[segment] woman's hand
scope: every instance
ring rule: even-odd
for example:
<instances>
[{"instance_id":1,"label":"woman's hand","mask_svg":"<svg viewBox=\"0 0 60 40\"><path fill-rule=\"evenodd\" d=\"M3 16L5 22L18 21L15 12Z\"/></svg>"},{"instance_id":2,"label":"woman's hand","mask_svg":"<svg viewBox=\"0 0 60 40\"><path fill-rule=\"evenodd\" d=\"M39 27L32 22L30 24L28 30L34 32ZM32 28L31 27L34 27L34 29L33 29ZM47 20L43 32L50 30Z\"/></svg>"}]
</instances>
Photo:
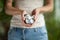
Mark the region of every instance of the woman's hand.
<instances>
[{"instance_id":1,"label":"woman's hand","mask_svg":"<svg viewBox=\"0 0 60 40\"><path fill-rule=\"evenodd\" d=\"M37 20L35 19L37 19L40 12L39 8L34 9L32 12L33 17L34 16L35 21ZM35 22L34 22L34 23L35 23Z\"/></svg>"},{"instance_id":2,"label":"woman's hand","mask_svg":"<svg viewBox=\"0 0 60 40\"><path fill-rule=\"evenodd\" d=\"M22 22L21 25L28 27L32 27L30 26L34 25L34 23L35 23L38 16L40 11L39 8L37 8L33 10L31 15L34 16L34 20L35 22L32 24L27 24L24 22L25 18L24 19L24 14L26 14L26 11L23 11L22 15L21 13L21 18Z\"/></svg>"},{"instance_id":3,"label":"woman's hand","mask_svg":"<svg viewBox=\"0 0 60 40\"><path fill-rule=\"evenodd\" d=\"M22 26L31 27L31 24L27 24L23 21L25 20L24 15L25 14L28 12L24 11L23 12L21 15L21 24Z\"/></svg>"},{"instance_id":4,"label":"woman's hand","mask_svg":"<svg viewBox=\"0 0 60 40\"><path fill-rule=\"evenodd\" d=\"M35 25L35 24L37 21L38 16L40 13L40 9L38 8L34 9L32 12L32 16L34 16L34 20L35 20L33 24L31 25Z\"/></svg>"}]
</instances>

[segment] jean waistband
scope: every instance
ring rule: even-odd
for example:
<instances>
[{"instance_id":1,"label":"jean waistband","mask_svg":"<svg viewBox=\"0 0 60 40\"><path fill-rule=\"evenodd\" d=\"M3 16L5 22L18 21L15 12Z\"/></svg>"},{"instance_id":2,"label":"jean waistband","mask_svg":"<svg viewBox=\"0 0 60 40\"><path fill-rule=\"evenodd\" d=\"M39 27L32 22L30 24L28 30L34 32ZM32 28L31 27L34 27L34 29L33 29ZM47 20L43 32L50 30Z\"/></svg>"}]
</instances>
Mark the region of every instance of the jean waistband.
<instances>
[{"instance_id":1,"label":"jean waistband","mask_svg":"<svg viewBox=\"0 0 60 40\"><path fill-rule=\"evenodd\" d=\"M10 29L16 30L20 30L21 31L26 30L24 31L31 30L29 31L36 30L34 31L45 29L45 26L41 27L33 28L21 28L13 27Z\"/></svg>"}]
</instances>

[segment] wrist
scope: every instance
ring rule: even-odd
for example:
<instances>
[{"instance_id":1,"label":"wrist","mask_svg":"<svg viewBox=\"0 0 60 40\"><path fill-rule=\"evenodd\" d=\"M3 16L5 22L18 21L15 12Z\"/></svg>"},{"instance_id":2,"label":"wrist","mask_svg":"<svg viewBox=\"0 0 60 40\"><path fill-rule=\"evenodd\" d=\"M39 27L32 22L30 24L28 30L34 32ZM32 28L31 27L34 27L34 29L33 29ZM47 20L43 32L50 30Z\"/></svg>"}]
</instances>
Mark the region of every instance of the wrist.
<instances>
[{"instance_id":1,"label":"wrist","mask_svg":"<svg viewBox=\"0 0 60 40\"><path fill-rule=\"evenodd\" d=\"M41 13L41 9L40 8L36 8L36 13Z\"/></svg>"},{"instance_id":2,"label":"wrist","mask_svg":"<svg viewBox=\"0 0 60 40\"><path fill-rule=\"evenodd\" d=\"M39 13L44 13L44 9L40 7L41 8L38 8Z\"/></svg>"},{"instance_id":3,"label":"wrist","mask_svg":"<svg viewBox=\"0 0 60 40\"><path fill-rule=\"evenodd\" d=\"M16 10L18 14L19 12L19 14L23 12L24 10L18 8L12 7L12 8L15 12Z\"/></svg>"}]
</instances>

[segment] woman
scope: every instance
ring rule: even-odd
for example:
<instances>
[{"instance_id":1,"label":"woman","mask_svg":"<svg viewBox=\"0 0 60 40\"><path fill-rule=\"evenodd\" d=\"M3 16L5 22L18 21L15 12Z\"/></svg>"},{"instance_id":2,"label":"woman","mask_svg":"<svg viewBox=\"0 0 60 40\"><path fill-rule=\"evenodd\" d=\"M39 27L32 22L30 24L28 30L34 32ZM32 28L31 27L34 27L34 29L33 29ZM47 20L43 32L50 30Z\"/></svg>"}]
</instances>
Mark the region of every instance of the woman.
<instances>
[{"instance_id":1,"label":"woman","mask_svg":"<svg viewBox=\"0 0 60 40\"><path fill-rule=\"evenodd\" d=\"M14 0L15 4L15 7L12 6L12 4L13 0L7 0L6 3L5 10L6 14L11 15L13 16L11 20L10 27L8 34L8 40L48 40L48 38L45 24L43 13L47 12L51 12L53 9L53 0L46 0L45 1L46 1L46 3L43 7L44 2L44 0L20 0ZM34 15L34 19L35 19L34 23L32 25L30 24L26 24L24 21L24 16L22 16L26 13Z\"/></svg>"}]
</instances>

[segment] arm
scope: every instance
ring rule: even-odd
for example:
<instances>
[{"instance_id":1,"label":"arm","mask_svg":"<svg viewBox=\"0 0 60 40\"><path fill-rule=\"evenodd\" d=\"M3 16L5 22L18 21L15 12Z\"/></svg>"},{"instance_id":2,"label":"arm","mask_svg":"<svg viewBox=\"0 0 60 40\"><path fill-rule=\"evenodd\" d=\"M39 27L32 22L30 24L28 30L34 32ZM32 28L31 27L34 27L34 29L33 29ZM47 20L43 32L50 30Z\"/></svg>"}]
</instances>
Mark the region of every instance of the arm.
<instances>
[{"instance_id":1,"label":"arm","mask_svg":"<svg viewBox=\"0 0 60 40\"><path fill-rule=\"evenodd\" d=\"M45 5L42 7L37 8L32 11L32 15L34 15L35 22L33 23L35 23L37 18L39 14L40 13L51 12L53 11L53 0L44 0L46 1L46 5Z\"/></svg>"},{"instance_id":2,"label":"arm","mask_svg":"<svg viewBox=\"0 0 60 40\"><path fill-rule=\"evenodd\" d=\"M38 8L41 14L41 11L43 13L48 12L52 12L53 10L53 0L46 0L46 3L43 7L39 8Z\"/></svg>"},{"instance_id":3,"label":"arm","mask_svg":"<svg viewBox=\"0 0 60 40\"><path fill-rule=\"evenodd\" d=\"M17 14L21 15L21 21L21 25L29 27L30 26L32 25L28 24L24 23L24 22L23 18L24 20L23 16L26 12L27 11L16 8L12 7L12 0L7 0L6 3L5 10L6 14L11 15L19 15ZM21 14L21 13L22 13L23 14Z\"/></svg>"},{"instance_id":4,"label":"arm","mask_svg":"<svg viewBox=\"0 0 60 40\"><path fill-rule=\"evenodd\" d=\"M8 0L6 1L5 10L6 14L11 15L15 15L20 14L24 11L17 8L12 7L12 1L14 0Z\"/></svg>"},{"instance_id":5,"label":"arm","mask_svg":"<svg viewBox=\"0 0 60 40\"><path fill-rule=\"evenodd\" d=\"M53 11L53 0L45 0L46 4L42 7L37 8L32 11L32 15L36 15L35 16L40 13L51 12Z\"/></svg>"}]
</instances>

